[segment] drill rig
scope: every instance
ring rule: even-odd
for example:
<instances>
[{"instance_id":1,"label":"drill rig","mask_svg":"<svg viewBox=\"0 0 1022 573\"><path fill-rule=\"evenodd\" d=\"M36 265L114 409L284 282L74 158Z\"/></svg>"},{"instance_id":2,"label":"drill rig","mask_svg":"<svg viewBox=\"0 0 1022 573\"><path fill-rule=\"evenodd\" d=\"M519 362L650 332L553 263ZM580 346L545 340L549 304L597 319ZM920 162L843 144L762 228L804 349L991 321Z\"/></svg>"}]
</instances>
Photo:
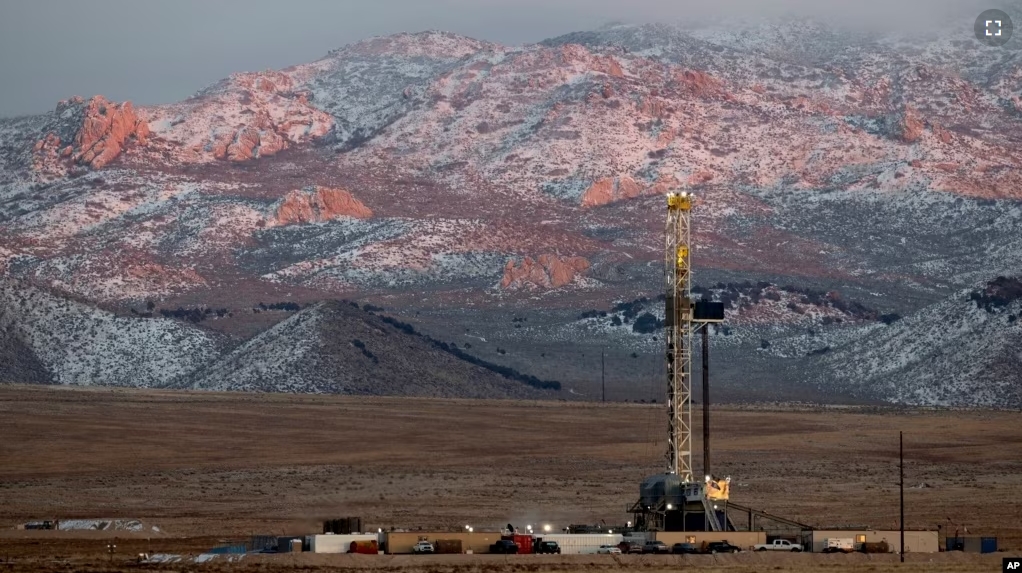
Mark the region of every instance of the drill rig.
<instances>
[{"instance_id":1,"label":"drill rig","mask_svg":"<svg viewBox=\"0 0 1022 573\"><path fill-rule=\"evenodd\" d=\"M695 480L692 464L692 334L697 321L691 295L691 214L694 197L687 192L667 194L667 215L665 233L665 309L668 428L668 447L665 473L647 477L640 486L640 499L631 509L637 529L651 531L719 531L730 527L725 512L718 511L713 502L728 499L730 479L716 481L708 474L701 480ZM715 318L707 322L720 322ZM705 329L706 322L700 322Z\"/></svg>"},{"instance_id":2,"label":"drill rig","mask_svg":"<svg viewBox=\"0 0 1022 573\"><path fill-rule=\"evenodd\" d=\"M692 196L685 192L678 194L672 193L667 196L668 215L666 225L665 271L666 291L665 305L666 357L668 384L668 408L669 422L667 464L667 472L678 476L683 483L693 482L691 435L691 419L692 304L690 288L691 216Z\"/></svg>"}]
</instances>

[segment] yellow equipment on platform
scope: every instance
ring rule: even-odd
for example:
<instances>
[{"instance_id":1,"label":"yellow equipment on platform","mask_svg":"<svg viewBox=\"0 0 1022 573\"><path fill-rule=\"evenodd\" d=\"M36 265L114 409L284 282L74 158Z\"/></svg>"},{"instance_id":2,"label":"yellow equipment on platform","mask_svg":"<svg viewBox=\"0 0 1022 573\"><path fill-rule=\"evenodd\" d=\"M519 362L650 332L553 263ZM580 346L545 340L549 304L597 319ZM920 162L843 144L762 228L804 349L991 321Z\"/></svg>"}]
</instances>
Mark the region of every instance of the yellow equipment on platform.
<instances>
[{"instance_id":1,"label":"yellow equipment on platform","mask_svg":"<svg viewBox=\"0 0 1022 573\"><path fill-rule=\"evenodd\" d=\"M730 476L722 480L715 480L711 479L707 480L705 489L707 498L714 501L721 500L729 500L729 492Z\"/></svg>"}]
</instances>

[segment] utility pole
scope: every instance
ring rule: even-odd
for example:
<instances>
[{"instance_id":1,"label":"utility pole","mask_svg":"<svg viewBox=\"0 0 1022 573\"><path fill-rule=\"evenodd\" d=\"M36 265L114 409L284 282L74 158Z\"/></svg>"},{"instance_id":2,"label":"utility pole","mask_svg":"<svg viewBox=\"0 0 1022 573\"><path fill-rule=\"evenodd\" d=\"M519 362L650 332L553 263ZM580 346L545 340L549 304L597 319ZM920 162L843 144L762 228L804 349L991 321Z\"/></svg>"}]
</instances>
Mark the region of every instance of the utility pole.
<instances>
[{"instance_id":1,"label":"utility pole","mask_svg":"<svg viewBox=\"0 0 1022 573\"><path fill-rule=\"evenodd\" d=\"M602 395L602 402L606 402L606 396L605 373L605 351L601 349L601 373Z\"/></svg>"},{"instance_id":2,"label":"utility pole","mask_svg":"<svg viewBox=\"0 0 1022 573\"><path fill-rule=\"evenodd\" d=\"M904 563L905 543L905 516L904 493L904 469L903 446L903 432L899 432L900 486L900 542L901 546L900 555L900 561Z\"/></svg>"},{"instance_id":3,"label":"utility pole","mask_svg":"<svg viewBox=\"0 0 1022 573\"><path fill-rule=\"evenodd\" d=\"M702 365L703 419L703 465L705 476L709 476L712 480L710 445L710 408L709 373L709 353L708 323L703 323L702 328Z\"/></svg>"}]
</instances>

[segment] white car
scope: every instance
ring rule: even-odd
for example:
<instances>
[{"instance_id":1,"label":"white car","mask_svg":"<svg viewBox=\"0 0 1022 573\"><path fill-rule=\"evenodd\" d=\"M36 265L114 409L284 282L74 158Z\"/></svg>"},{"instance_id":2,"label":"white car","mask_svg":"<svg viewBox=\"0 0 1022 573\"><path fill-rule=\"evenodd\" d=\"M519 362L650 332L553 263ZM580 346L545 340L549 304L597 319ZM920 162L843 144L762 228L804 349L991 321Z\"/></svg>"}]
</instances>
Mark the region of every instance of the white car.
<instances>
[{"instance_id":1,"label":"white car","mask_svg":"<svg viewBox=\"0 0 1022 573\"><path fill-rule=\"evenodd\" d=\"M428 541L423 541L418 542L417 544L413 546L413 553L434 553L434 546Z\"/></svg>"},{"instance_id":2,"label":"white car","mask_svg":"<svg viewBox=\"0 0 1022 573\"><path fill-rule=\"evenodd\" d=\"M620 548L616 546L612 545L601 545L596 552L599 554L616 554L620 555L622 552Z\"/></svg>"}]
</instances>

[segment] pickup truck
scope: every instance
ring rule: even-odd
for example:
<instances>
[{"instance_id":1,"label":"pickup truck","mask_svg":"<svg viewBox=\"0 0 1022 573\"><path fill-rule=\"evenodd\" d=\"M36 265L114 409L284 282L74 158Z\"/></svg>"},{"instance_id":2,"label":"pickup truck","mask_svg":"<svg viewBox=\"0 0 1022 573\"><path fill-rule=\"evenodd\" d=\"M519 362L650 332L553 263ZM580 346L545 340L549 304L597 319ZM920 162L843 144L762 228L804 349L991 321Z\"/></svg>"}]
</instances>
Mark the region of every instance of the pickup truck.
<instances>
[{"instance_id":1,"label":"pickup truck","mask_svg":"<svg viewBox=\"0 0 1022 573\"><path fill-rule=\"evenodd\" d=\"M662 541L649 541L642 547L642 553L644 554L653 553L657 554L664 553L670 553L670 548Z\"/></svg>"},{"instance_id":2,"label":"pickup truck","mask_svg":"<svg viewBox=\"0 0 1022 573\"><path fill-rule=\"evenodd\" d=\"M503 539L498 541L490 546L490 553L505 554L517 554L519 550L518 545L512 540L505 540Z\"/></svg>"},{"instance_id":3,"label":"pickup truck","mask_svg":"<svg viewBox=\"0 0 1022 573\"><path fill-rule=\"evenodd\" d=\"M757 551L780 551L799 552L803 551L802 545L793 543L787 540L781 539L777 539L770 543L764 544L758 544L753 547Z\"/></svg>"},{"instance_id":4,"label":"pickup truck","mask_svg":"<svg viewBox=\"0 0 1022 573\"><path fill-rule=\"evenodd\" d=\"M534 545L534 553L541 554L560 554L561 550L558 543L555 541L541 541Z\"/></svg>"},{"instance_id":5,"label":"pickup truck","mask_svg":"<svg viewBox=\"0 0 1022 573\"><path fill-rule=\"evenodd\" d=\"M421 540L414 545L412 549L413 553L420 554L430 553L434 553L435 548L429 541Z\"/></svg>"}]
</instances>

